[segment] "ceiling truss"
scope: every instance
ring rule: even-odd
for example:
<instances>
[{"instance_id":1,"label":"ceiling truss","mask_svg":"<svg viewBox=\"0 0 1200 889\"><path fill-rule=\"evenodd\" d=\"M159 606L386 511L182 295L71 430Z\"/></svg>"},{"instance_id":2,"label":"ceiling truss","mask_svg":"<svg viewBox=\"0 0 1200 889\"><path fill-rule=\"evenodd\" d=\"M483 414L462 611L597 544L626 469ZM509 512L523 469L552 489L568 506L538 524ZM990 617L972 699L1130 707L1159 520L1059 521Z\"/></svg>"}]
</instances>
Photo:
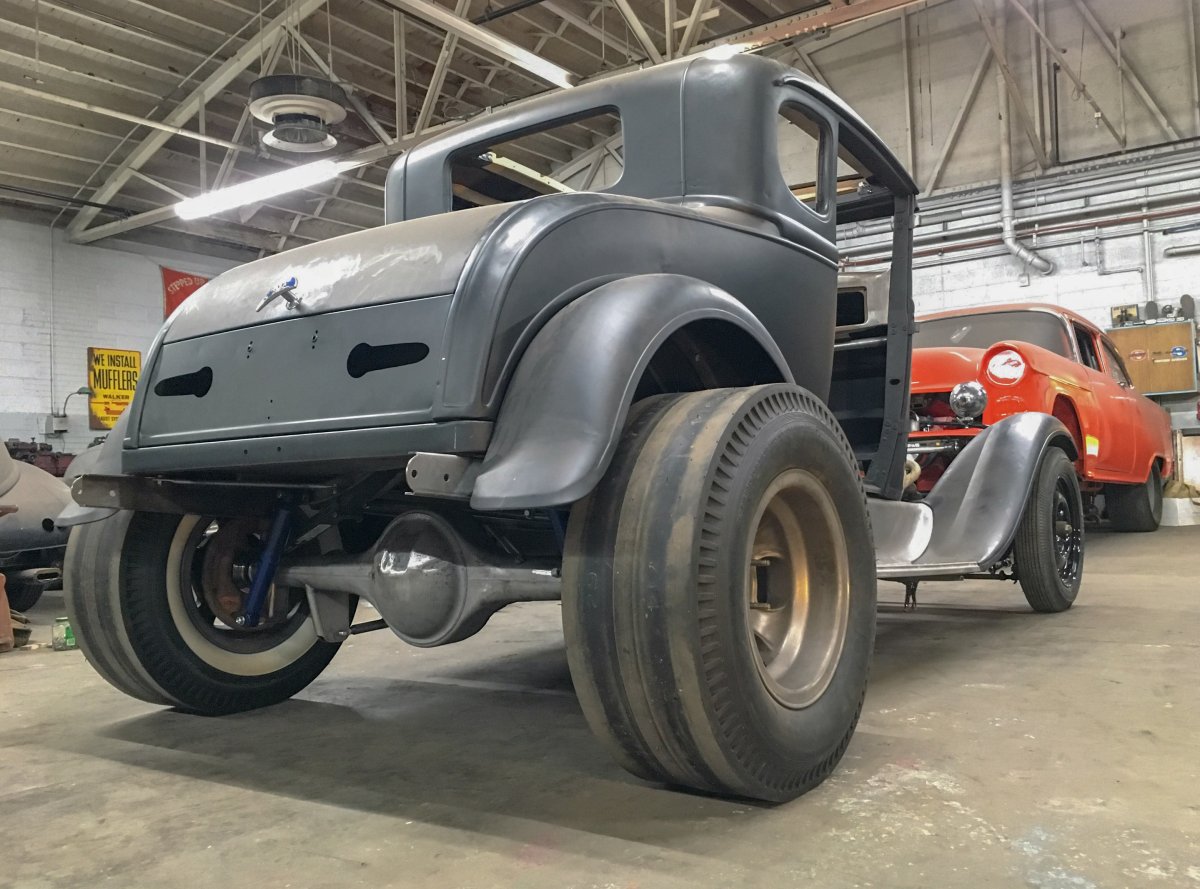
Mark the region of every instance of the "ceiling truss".
<instances>
[{"instance_id":1,"label":"ceiling truss","mask_svg":"<svg viewBox=\"0 0 1200 889\"><path fill-rule=\"evenodd\" d=\"M0 0L0 18L13 24L0 37L0 144L14 161L0 161L0 201L58 209L74 242L86 243L156 227L266 253L377 224L382 218L383 180L388 159L492 106L630 68L654 64L729 43L775 55L836 90L837 72L824 69L818 56L838 42L883 26L895 27L904 50L905 134L896 143L911 167L915 160L913 61L909 56L910 16L947 0L454 0L358 0L167 0L88 0L86 8L71 0ZM201 223L184 223L173 214L174 201L304 161L265 154L244 100L254 77L282 70L307 71L334 79L346 89L351 114L339 133L338 157L366 164L333 182ZM978 38L985 48L929 168L916 171L927 190L939 187L987 73L998 66L1007 81L1022 131L1041 167L1049 166L1041 86L1026 97L993 31L993 0L972 0L979 7ZM1151 87L1086 0L1066 0L1166 138L1180 139L1183 126L1171 120ZM576 141L547 142L540 150L549 175L593 180L606 156L620 148L619 136L581 130ZM1047 43L1042 0L1009 0L1009 41L1028 34L1032 46ZM1118 143L1125 138L1114 117L1080 79L1074 84ZM1200 100L1192 46L1193 94ZM30 126L9 132L22 119Z\"/></svg>"}]
</instances>

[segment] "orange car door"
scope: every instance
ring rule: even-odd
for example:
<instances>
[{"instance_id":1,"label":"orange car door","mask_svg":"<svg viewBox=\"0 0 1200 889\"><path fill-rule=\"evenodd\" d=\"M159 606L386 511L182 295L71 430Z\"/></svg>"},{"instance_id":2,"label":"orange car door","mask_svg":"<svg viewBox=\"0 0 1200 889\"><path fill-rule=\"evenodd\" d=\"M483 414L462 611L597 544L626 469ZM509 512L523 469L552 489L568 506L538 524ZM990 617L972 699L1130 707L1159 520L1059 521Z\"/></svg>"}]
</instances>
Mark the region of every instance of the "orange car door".
<instances>
[{"instance_id":1,"label":"orange car door","mask_svg":"<svg viewBox=\"0 0 1200 889\"><path fill-rule=\"evenodd\" d=\"M1075 338L1083 371L1093 395L1094 406L1087 417L1080 417L1085 437L1085 447L1091 457L1095 468L1105 472L1127 472L1132 462L1124 429L1131 420L1126 411L1128 404L1116 401L1126 393L1103 368L1097 339L1093 331L1079 324L1073 323L1072 328Z\"/></svg>"},{"instance_id":2,"label":"orange car door","mask_svg":"<svg viewBox=\"0 0 1200 889\"><path fill-rule=\"evenodd\" d=\"M1124 433L1121 437L1122 471L1140 475L1140 467L1149 465L1150 451L1154 449L1150 442L1151 428L1146 410L1146 399L1137 393L1115 348L1107 338L1102 336L1100 342L1105 369L1118 388L1119 394L1113 394L1114 413L1120 416Z\"/></svg>"}]
</instances>

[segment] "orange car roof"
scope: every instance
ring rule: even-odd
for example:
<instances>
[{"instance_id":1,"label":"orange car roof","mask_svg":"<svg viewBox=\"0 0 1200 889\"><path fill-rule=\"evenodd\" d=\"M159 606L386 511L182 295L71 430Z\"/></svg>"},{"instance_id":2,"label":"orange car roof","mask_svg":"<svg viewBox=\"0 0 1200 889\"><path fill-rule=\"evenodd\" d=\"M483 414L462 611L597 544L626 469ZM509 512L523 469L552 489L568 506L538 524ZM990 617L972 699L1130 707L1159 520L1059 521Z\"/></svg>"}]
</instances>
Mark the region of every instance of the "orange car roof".
<instances>
[{"instance_id":1,"label":"orange car roof","mask_svg":"<svg viewBox=\"0 0 1200 889\"><path fill-rule=\"evenodd\" d=\"M1045 303L1008 303L947 310L917 316L917 321L932 320L978 314L1011 311L1040 311L1058 315L1095 331L1104 333L1095 323L1075 312L1057 305Z\"/></svg>"}]
</instances>

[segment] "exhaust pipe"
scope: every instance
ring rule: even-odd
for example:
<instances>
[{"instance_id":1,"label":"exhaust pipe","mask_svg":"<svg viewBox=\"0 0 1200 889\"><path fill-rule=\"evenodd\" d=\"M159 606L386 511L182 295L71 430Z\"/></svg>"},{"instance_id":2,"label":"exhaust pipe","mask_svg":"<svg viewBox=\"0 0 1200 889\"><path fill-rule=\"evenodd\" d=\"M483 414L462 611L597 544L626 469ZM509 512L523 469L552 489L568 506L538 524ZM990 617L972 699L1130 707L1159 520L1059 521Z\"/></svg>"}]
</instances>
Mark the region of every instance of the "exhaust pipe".
<instances>
[{"instance_id":1,"label":"exhaust pipe","mask_svg":"<svg viewBox=\"0 0 1200 889\"><path fill-rule=\"evenodd\" d=\"M354 594L371 602L394 633L416 647L432 647L460 641L478 632L498 609L514 602L559 600L562 591L556 565L508 562L471 544L445 519L431 512L415 511L402 514L387 527L371 551L354 557L343 553L281 562L274 580L280 585L305 588L313 594Z\"/></svg>"}]
</instances>

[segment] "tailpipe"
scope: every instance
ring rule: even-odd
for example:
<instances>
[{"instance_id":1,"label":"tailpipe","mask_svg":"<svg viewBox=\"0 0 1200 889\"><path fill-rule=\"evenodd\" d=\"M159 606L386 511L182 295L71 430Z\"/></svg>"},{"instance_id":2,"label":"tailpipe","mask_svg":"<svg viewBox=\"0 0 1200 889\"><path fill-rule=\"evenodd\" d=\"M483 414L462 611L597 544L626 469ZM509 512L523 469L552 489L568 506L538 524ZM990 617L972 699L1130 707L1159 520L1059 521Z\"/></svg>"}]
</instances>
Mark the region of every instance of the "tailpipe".
<instances>
[{"instance_id":1,"label":"tailpipe","mask_svg":"<svg viewBox=\"0 0 1200 889\"><path fill-rule=\"evenodd\" d=\"M399 516L387 527L371 551L355 556L339 553L280 562L275 581L282 586L305 587L313 594L354 594L369 601L396 635L417 647L433 647L463 640L478 632L498 609L514 602L559 600L562 590L556 564L515 563L471 544L443 517L430 512L414 511Z\"/></svg>"}]
</instances>

